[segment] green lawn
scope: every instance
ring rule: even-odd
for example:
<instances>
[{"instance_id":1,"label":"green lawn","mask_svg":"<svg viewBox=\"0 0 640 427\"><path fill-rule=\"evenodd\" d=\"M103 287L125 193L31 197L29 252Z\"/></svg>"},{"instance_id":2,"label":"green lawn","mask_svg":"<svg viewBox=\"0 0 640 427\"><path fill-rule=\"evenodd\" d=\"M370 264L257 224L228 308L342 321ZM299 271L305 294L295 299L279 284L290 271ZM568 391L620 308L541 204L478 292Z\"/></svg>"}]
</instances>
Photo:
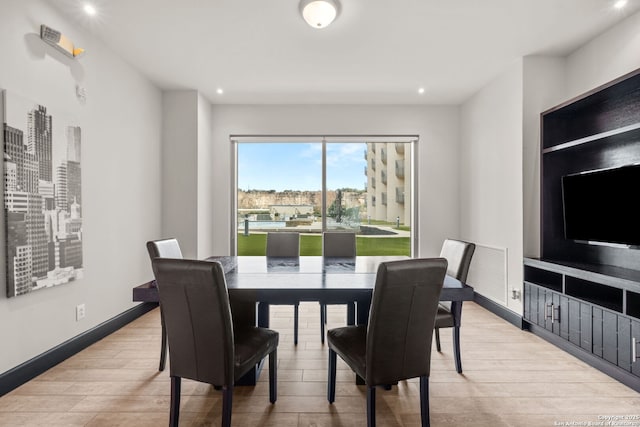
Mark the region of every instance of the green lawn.
<instances>
[{"instance_id":1,"label":"green lawn","mask_svg":"<svg viewBox=\"0 0 640 427\"><path fill-rule=\"evenodd\" d=\"M382 255L410 255L410 237L357 237L356 241L357 247L357 254L365 256ZM266 234L253 234L246 236L242 233L238 233L238 255L243 255L264 256L266 245ZM320 235L301 235L300 248L300 252L301 256L318 256L322 254L322 241Z\"/></svg>"}]
</instances>

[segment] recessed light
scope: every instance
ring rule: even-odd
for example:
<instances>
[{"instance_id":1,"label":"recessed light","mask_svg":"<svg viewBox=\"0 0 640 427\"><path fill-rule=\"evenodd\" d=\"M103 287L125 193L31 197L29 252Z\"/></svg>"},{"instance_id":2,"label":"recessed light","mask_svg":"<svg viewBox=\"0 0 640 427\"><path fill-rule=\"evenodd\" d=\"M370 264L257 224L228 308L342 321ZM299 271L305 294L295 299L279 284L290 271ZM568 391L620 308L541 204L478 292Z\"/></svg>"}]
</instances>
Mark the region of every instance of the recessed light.
<instances>
[{"instance_id":1,"label":"recessed light","mask_svg":"<svg viewBox=\"0 0 640 427\"><path fill-rule=\"evenodd\" d=\"M420 94L424 94L425 93L425 89L422 87L418 89L418 93Z\"/></svg>"},{"instance_id":2,"label":"recessed light","mask_svg":"<svg viewBox=\"0 0 640 427\"><path fill-rule=\"evenodd\" d=\"M623 8L627 5L628 1L629 0L619 0L614 3L614 8L618 9L622 9Z\"/></svg>"},{"instance_id":3,"label":"recessed light","mask_svg":"<svg viewBox=\"0 0 640 427\"><path fill-rule=\"evenodd\" d=\"M217 94L223 94L224 92L222 88L218 88L216 91Z\"/></svg>"},{"instance_id":4,"label":"recessed light","mask_svg":"<svg viewBox=\"0 0 640 427\"><path fill-rule=\"evenodd\" d=\"M86 14L90 16L94 16L97 14L97 10L96 9L92 4L86 3L83 8Z\"/></svg>"}]
</instances>

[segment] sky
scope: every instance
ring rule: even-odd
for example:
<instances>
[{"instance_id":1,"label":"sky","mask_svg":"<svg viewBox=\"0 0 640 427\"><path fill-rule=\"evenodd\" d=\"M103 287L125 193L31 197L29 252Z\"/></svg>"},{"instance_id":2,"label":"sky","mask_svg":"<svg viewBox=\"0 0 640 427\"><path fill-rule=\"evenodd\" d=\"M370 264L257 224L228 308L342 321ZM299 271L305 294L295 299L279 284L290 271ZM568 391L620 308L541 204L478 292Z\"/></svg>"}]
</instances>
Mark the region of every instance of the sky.
<instances>
[{"instance_id":1,"label":"sky","mask_svg":"<svg viewBox=\"0 0 640 427\"><path fill-rule=\"evenodd\" d=\"M322 190L322 143L305 143L238 143L238 189L243 190ZM327 189L350 188L364 189L366 181L364 169L366 165L364 155L366 148L366 143L327 143Z\"/></svg>"}]
</instances>

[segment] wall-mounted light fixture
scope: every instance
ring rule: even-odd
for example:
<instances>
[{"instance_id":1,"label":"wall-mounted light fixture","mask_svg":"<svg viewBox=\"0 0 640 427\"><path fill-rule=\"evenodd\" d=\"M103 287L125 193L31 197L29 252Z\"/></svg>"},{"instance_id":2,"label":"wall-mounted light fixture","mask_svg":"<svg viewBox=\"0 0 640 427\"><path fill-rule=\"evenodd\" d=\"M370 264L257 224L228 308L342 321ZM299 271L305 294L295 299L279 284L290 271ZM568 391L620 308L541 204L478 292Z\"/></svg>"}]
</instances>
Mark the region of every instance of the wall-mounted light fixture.
<instances>
[{"instance_id":1,"label":"wall-mounted light fixture","mask_svg":"<svg viewBox=\"0 0 640 427\"><path fill-rule=\"evenodd\" d=\"M84 49L75 47L71 40L56 30L42 24L40 30L40 38L44 41L69 57L76 58L82 55L85 51Z\"/></svg>"}]
</instances>

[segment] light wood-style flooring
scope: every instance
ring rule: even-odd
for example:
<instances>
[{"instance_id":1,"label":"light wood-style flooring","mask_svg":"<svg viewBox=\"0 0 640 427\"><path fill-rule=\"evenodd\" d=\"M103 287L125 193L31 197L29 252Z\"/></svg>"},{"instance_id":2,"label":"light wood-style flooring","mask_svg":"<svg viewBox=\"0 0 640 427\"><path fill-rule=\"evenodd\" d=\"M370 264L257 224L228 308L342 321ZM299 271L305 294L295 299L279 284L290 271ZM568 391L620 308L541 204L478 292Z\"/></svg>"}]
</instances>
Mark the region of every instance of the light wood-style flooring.
<instances>
[{"instance_id":1,"label":"light wood-style flooring","mask_svg":"<svg viewBox=\"0 0 640 427\"><path fill-rule=\"evenodd\" d=\"M450 330L442 330L442 353L433 352L430 382L431 425L435 427L480 426L529 426L588 425L599 421L599 415L640 415L640 398L639 394L532 334L518 329L473 303L465 303L463 310L462 345L463 375L456 374L452 354ZM159 313L156 309L0 399L0 426L42 425L47 426L167 426L170 394L168 369L163 372L157 370L160 341ZM300 339L297 348L293 344L293 308L288 306L272 307L271 326L280 332L278 386L278 399L275 405L269 404L266 368L257 387L236 387L232 420L234 426L366 426L364 386L355 386L354 375L339 359L336 402L331 406L326 400L327 350L320 342L318 303L302 303L300 309ZM419 408L419 385L416 380L404 381L389 391L379 390L377 394L378 426L418 426L420 421ZM219 426L222 396L209 385L183 380L181 415L181 426ZM342 326L345 321L345 306L329 306L329 327Z\"/></svg>"}]
</instances>

